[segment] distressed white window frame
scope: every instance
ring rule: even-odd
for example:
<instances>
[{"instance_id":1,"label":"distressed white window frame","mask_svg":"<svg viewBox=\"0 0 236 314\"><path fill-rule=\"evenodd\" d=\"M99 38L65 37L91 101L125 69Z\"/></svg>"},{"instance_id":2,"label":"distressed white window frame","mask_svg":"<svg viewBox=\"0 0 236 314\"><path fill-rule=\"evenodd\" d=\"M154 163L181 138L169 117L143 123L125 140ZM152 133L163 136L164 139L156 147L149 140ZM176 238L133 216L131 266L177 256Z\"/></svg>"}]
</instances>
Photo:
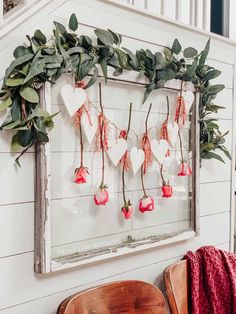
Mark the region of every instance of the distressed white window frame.
<instances>
[{"instance_id":1,"label":"distressed white window frame","mask_svg":"<svg viewBox=\"0 0 236 314\"><path fill-rule=\"evenodd\" d=\"M199 179L200 166L199 159L199 118L198 114L199 100L199 94L191 83L184 83L183 90L190 90L194 92L195 96L192 113L191 125L192 161L192 168L193 172L192 177L191 210L190 221L191 229L183 232L153 237L149 239L136 241L131 243L115 245L111 247L107 247L97 250L93 250L53 259L51 251L51 174L50 157L51 153L50 146L50 141L45 145L36 145L35 155L36 161L36 178L35 201L35 271L38 273L47 273L70 268L123 255L158 247L169 244L190 239L199 235L199 190L200 186ZM125 75L120 76L119 79L113 77L110 71L108 75L108 80L116 81L127 84L137 84L143 87L148 82L144 80L137 81L132 72ZM51 108L51 84L47 83L41 90L41 104L42 108L50 112ZM181 88L181 82L178 80L172 80L165 84L164 89L175 92Z\"/></svg>"}]
</instances>

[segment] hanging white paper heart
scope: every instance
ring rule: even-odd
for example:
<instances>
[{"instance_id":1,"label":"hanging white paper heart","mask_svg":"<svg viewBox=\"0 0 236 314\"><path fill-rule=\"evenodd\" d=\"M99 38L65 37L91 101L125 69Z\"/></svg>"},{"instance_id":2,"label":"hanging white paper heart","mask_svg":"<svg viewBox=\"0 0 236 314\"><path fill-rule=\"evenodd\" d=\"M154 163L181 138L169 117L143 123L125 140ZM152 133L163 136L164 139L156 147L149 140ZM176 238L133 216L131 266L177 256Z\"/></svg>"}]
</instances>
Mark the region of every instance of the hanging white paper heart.
<instances>
[{"instance_id":1,"label":"hanging white paper heart","mask_svg":"<svg viewBox=\"0 0 236 314\"><path fill-rule=\"evenodd\" d=\"M84 89L80 88L73 88L73 86L69 84L67 84L63 86L61 90L61 96L63 100L67 110L70 116L72 117L77 110L84 104L87 98L87 95Z\"/></svg>"},{"instance_id":2,"label":"hanging white paper heart","mask_svg":"<svg viewBox=\"0 0 236 314\"><path fill-rule=\"evenodd\" d=\"M161 139L159 142L155 139L151 141L151 149L153 153L153 154L157 160L162 165L165 158L167 152L169 148L169 143L165 140Z\"/></svg>"},{"instance_id":3,"label":"hanging white paper heart","mask_svg":"<svg viewBox=\"0 0 236 314\"><path fill-rule=\"evenodd\" d=\"M137 172L142 165L144 161L145 155L143 150L141 149L137 149L137 147L132 147L131 151L130 152L130 160L133 173L134 177L135 176Z\"/></svg>"},{"instance_id":4,"label":"hanging white paper heart","mask_svg":"<svg viewBox=\"0 0 236 314\"><path fill-rule=\"evenodd\" d=\"M167 128L169 140L172 146L174 147L176 143L177 139L178 133L179 128L177 123L175 122L173 123L169 123L167 124Z\"/></svg>"},{"instance_id":5,"label":"hanging white paper heart","mask_svg":"<svg viewBox=\"0 0 236 314\"><path fill-rule=\"evenodd\" d=\"M119 139L111 145L107 151L107 153L110 159L114 165L115 166L117 166L118 163L126 151L128 146L126 140L121 138L122 139Z\"/></svg>"},{"instance_id":6,"label":"hanging white paper heart","mask_svg":"<svg viewBox=\"0 0 236 314\"><path fill-rule=\"evenodd\" d=\"M96 133L98 125L98 118L96 114L94 109L91 109L90 112L87 114L84 112L81 119L81 125L87 140L89 144L91 144ZM89 113L89 117L88 116Z\"/></svg>"},{"instance_id":7,"label":"hanging white paper heart","mask_svg":"<svg viewBox=\"0 0 236 314\"><path fill-rule=\"evenodd\" d=\"M186 108L187 114L188 114L194 101L194 96L193 92L192 92L188 90L184 92L183 91L183 96L186 104Z\"/></svg>"}]
</instances>

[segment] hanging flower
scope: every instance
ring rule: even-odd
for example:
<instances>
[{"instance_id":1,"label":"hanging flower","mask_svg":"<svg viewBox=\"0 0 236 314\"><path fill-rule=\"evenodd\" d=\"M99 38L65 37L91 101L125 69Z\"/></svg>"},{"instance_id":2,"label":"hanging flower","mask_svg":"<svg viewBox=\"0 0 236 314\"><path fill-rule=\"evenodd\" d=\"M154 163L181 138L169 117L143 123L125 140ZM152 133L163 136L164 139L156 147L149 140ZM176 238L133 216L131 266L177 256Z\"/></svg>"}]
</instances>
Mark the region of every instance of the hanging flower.
<instances>
[{"instance_id":1,"label":"hanging flower","mask_svg":"<svg viewBox=\"0 0 236 314\"><path fill-rule=\"evenodd\" d=\"M96 205L105 205L107 204L109 200L109 196L108 192L107 187L106 185L100 185L100 186L97 190L94 196L94 201Z\"/></svg>"},{"instance_id":2,"label":"hanging flower","mask_svg":"<svg viewBox=\"0 0 236 314\"><path fill-rule=\"evenodd\" d=\"M82 184L87 182L87 174L89 174L88 169L87 167L80 166L80 167L75 169L74 182L78 184Z\"/></svg>"},{"instance_id":3,"label":"hanging flower","mask_svg":"<svg viewBox=\"0 0 236 314\"><path fill-rule=\"evenodd\" d=\"M178 95L176 107L175 117L174 121L178 124L179 127L181 127L185 124L186 118L186 106L184 98L181 94L179 97Z\"/></svg>"},{"instance_id":4,"label":"hanging flower","mask_svg":"<svg viewBox=\"0 0 236 314\"><path fill-rule=\"evenodd\" d=\"M166 140L170 145L169 133L168 135L168 130L167 126L169 121L169 100L168 96L166 96L167 102L167 114L166 118L163 122L161 126L160 135L160 139ZM168 150L165 157L169 157L170 155L170 151L168 148Z\"/></svg>"},{"instance_id":5,"label":"hanging flower","mask_svg":"<svg viewBox=\"0 0 236 314\"><path fill-rule=\"evenodd\" d=\"M106 183L105 185L104 183L105 173L105 151L108 147L107 146L107 123L106 118L104 114L103 109L101 89L101 83L99 83L99 100L100 104L101 112L99 116L100 117L98 129L99 133L98 135L100 140L100 146L102 158L102 176L101 183L99 187L94 196L94 201L96 205L106 205L109 200L109 196Z\"/></svg>"},{"instance_id":6,"label":"hanging flower","mask_svg":"<svg viewBox=\"0 0 236 314\"><path fill-rule=\"evenodd\" d=\"M120 160L120 164L123 166L125 171L128 171L130 167L130 164L129 153L127 149L126 151ZM123 138L123 139L127 140L128 135L126 130L121 130L120 133L119 138Z\"/></svg>"},{"instance_id":7,"label":"hanging flower","mask_svg":"<svg viewBox=\"0 0 236 314\"><path fill-rule=\"evenodd\" d=\"M173 196L173 191L172 186L168 183L170 182L166 182L164 178L163 171L163 163L160 167L160 172L162 183L162 197L165 198L169 198Z\"/></svg>"},{"instance_id":8,"label":"hanging flower","mask_svg":"<svg viewBox=\"0 0 236 314\"><path fill-rule=\"evenodd\" d=\"M140 212L145 213L143 212L149 211L153 211L154 209L154 198L150 196L144 196L143 198L139 200L139 208Z\"/></svg>"},{"instance_id":9,"label":"hanging flower","mask_svg":"<svg viewBox=\"0 0 236 314\"><path fill-rule=\"evenodd\" d=\"M75 86L76 88L80 88L85 89L85 88L87 84L85 81L81 80L82 81L77 81L75 84Z\"/></svg>"},{"instance_id":10,"label":"hanging flower","mask_svg":"<svg viewBox=\"0 0 236 314\"><path fill-rule=\"evenodd\" d=\"M171 185L167 184L168 185L163 185L162 188L162 197L165 198L169 198L173 196L173 190Z\"/></svg>"},{"instance_id":11,"label":"hanging flower","mask_svg":"<svg viewBox=\"0 0 236 314\"><path fill-rule=\"evenodd\" d=\"M121 209L123 215L125 219L130 219L132 216L133 210L132 205L130 201L129 199L127 203L126 201Z\"/></svg>"},{"instance_id":12,"label":"hanging flower","mask_svg":"<svg viewBox=\"0 0 236 314\"><path fill-rule=\"evenodd\" d=\"M192 171L189 165L184 161L182 161L180 165L178 176L190 176L192 175Z\"/></svg>"}]
</instances>

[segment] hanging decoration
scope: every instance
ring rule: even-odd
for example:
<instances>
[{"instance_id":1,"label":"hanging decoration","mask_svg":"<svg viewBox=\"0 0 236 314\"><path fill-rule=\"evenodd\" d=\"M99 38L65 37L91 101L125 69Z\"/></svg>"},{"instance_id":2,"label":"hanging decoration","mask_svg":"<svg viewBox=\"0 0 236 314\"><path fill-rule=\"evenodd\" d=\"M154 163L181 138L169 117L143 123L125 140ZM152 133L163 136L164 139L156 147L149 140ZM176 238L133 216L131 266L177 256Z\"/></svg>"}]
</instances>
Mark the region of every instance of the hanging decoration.
<instances>
[{"instance_id":1,"label":"hanging decoration","mask_svg":"<svg viewBox=\"0 0 236 314\"><path fill-rule=\"evenodd\" d=\"M142 138L142 147L144 154L144 159L143 163L141 167L141 183L143 192L143 196L139 201L139 211L143 213L147 211L153 211L154 209L154 199L152 196L148 196L145 189L144 180L144 176L146 173L148 167L152 162L152 157L151 144L148 131L148 121L152 106L152 104L150 104L146 118L145 123L145 132Z\"/></svg>"},{"instance_id":2,"label":"hanging decoration","mask_svg":"<svg viewBox=\"0 0 236 314\"><path fill-rule=\"evenodd\" d=\"M167 114L166 118L163 122L161 126L160 135L160 139L164 139L165 140L170 144L171 144L168 130L169 118L169 98L170 97L166 96L167 104ZM170 150L168 149L166 156L167 157L171 156L170 155Z\"/></svg>"},{"instance_id":3,"label":"hanging decoration","mask_svg":"<svg viewBox=\"0 0 236 314\"><path fill-rule=\"evenodd\" d=\"M125 174L126 168L125 170L126 165L124 161L122 164L122 189L123 201L124 203L121 209L121 211L125 219L130 219L132 216L133 210L132 206L131 201L126 199L125 190ZM125 129L125 138L122 140L125 140L127 143L129 133L130 131L131 124L132 110L132 103L130 103L129 111L128 126L126 131ZM126 150L125 154L127 152Z\"/></svg>"},{"instance_id":4,"label":"hanging decoration","mask_svg":"<svg viewBox=\"0 0 236 314\"><path fill-rule=\"evenodd\" d=\"M209 119L208 115L219 110L224 107L213 104L213 100L220 91L225 88L223 84L212 85L211 80L219 76L221 72L213 67L206 64L207 57L210 49L210 39L207 43L203 51L199 52L193 47L182 48L179 42L176 38L171 47L165 47L163 52L152 52L148 49L140 49L134 53L129 49L121 48L122 36L110 30L95 29L96 43L90 37L83 35L77 35L78 23L76 16L72 13L69 23L69 30L62 24L54 22L55 27L49 41L39 28L34 32L33 36L26 36L29 44L17 46L13 53L15 58L6 70L0 94L0 111L7 110L7 115L0 128L2 130L15 130L12 140L12 150L23 149L16 161L19 166L19 159L29 148L38 143L42 144L48 142L48 133L53 127L53 116L40 108L39 90L47 81L55 84L59 77L65 73L73 73L77 82L85 79L89 73L94 73L84 88L88 88L96 82L98 75L98 67L100 65L106 82L107 80L108 67L114 67L114 75L121 75L124 70L135 71L145 76L150 81L146 86L143 103L152 91L163 87L168 80L179 79L185 82L192 82L201 93L199 109L200 115L200 144L201 150L200 155L201 159L209 159L214 158L220 161L224 162L223 158L216 152L220 150L230 159L230 155L224 145L226 133L222 134L217 123L217 119ZM180 94L175 118L179 125L184 123L186 112L183 99ZM73 105L69 110L71 116L73 109ZM67 86L68 90L72 91L73 87Z\"/></svg>"},{"instance_id":5,"label":"hanging decoration","mask_svg":"<svg viewBox=\"0 0 236 314\"><path fill-rule=\"evenodd\" d=\"M165 198L169 198L173 196L173 189L171 185L170 185L168 180L167 182L164 178L164 173L163 164L161 164L160 167L160 172L162 184L161 190L162 188L162 197Z\"/></svg>"},{"instance_id":6,"label":"hanging decoration","mask_svg":"<svg viewBox=\"0 0 236 314\"><path fill-rule=\"evenodd\" d=\"M107 188L108 188L106 184L104 183L105 169L105 153L108 149L108 122L104 113L102 101L102 92L101 83L99 83L99 99L100 109L101 111L98 117L98 122L97 143L97 147L101 150L102 158L102 178L99 187L94 196L94 201L96 205L105 205L107 204L109 200L109 196Z\"/></svg>"},{"instance_id":7,"label":"hanging decoration","mask_svg":"<svg viewBox=\"0 0 236 314\"><path fill-rule=\"evenodd\" d=\"M144 157L143 168L143 173L146 174L147 169L152 163L152 155L150 139L148 131L148 119L151 111L152 105L153 104L150 104L146 119L145 124L145 133L143 134L142 141L142 148L144 152L145 158Z\"/></svg>"},{"instance_id":8,"label":"hanging decoration","mask_svg":"<svg viewBox=\"0 0 236 314\"><path fill-rule=\"evenodd\" d=\"M130 152L130 160L131 166L133 173L134 177L142 165L145 159L145 155L143 150L136 147L132 147L131 151Z\"/></svg>"}]
</instances>

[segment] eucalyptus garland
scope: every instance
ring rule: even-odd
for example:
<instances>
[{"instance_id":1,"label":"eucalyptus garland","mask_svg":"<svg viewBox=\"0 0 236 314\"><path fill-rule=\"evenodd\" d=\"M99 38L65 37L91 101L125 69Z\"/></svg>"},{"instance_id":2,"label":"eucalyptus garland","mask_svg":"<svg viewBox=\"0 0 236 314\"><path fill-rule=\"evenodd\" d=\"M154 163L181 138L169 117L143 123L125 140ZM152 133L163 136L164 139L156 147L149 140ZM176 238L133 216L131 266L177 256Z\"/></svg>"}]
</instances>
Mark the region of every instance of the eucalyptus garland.
<instances>
[{"instance_id":1,"label":"eucalyptus garland","mask_svg":"<svg viewBox=\"0 0 236 314\"><path fill-rule=\"evenodd\" d=\"M211 113L215 113L220 109L224 108L212 102L218 93L223 89L224 85L213 85L209 82L220 75L220 71L206 64L210 46L209 39L203 51L199 53L195 48L189 47L183 50L178 40L174 40L172 47L165 47L163 51L154 53L147 49L141 49L133 53L128 49L121 46L122 36L110 30L95 29L96 42L86 35L77 35L78 21L74 13L70 17L68 30L61 23L54 22L53 36L48 39L38 28L32 36L27 35L28 45L17 46L14 52L14 59L6 71L0 94L1 99L0 110L7 110L7 116L0 128L2 130L14 130L11 146L13 151L22 151L16 160L19 166L19 158L32 146L37 143L48 143L48 133L53 127L53 116L44 111L40 107L39 90L46 81L54 84L63 73L73 73L77 81L82 81L89 73L93 73L86 87L90 87L96 82L98 75L98 67L100 66L106 82L108 65L114 69L113 76L119 76L125 70L138 72L140 76L146 76L150 82L146 85L143 101L144 103L148 96L153 90L161 88L168 80L177 79L192 82L201 92L199 109L200 115L200 135L201 159L208 159L215 158L223 162L222 158L217 152L221 149L229 159L230 155L224 145L226 133L222 134L217 123L217 119L211 117Z\"/></svg>"}]
</instances>

